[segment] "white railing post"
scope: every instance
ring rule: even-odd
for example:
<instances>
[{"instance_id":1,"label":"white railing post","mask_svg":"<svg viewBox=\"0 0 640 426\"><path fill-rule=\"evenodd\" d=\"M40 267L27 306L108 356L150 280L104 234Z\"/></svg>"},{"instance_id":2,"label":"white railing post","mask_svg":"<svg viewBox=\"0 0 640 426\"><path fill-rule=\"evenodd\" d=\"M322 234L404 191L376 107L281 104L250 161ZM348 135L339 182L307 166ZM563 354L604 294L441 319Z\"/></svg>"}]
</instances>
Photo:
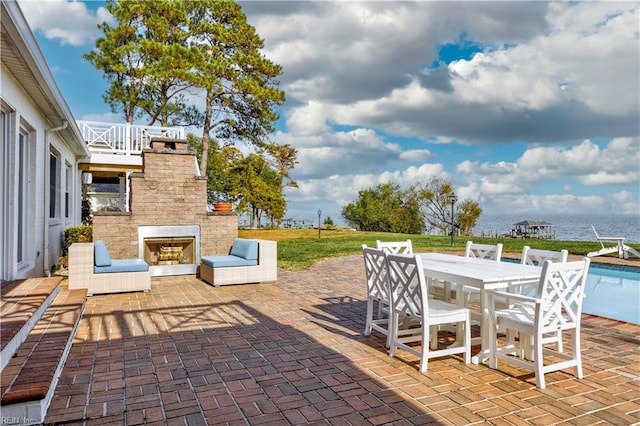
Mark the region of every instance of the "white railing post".
<instances>
[{"instance_id":1,"label":"white railing post","mask_svg":"<svg viewBox=\"0 0 640 426\"><path fill-rule=\"evenodd\" d=\"M132 144L132 126L130 123L126 123L125 149L125 154L130 156Z\"/></svg>"}]
</instances>

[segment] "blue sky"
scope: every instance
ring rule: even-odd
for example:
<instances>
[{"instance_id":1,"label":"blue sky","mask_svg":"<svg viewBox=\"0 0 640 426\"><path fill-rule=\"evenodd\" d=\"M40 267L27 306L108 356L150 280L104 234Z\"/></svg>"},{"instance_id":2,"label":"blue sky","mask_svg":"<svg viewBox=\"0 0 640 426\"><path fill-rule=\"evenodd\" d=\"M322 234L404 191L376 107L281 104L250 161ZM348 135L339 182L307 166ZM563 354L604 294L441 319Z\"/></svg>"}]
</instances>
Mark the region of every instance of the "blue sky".
<instances>
[{"instance_id":1,"label":"blue sky","mask_svg":"<svg viewBox=\"0 0 640 426\"><path fill-rule=\"evenodd\" d=\"M437 176L453 180L458 196L479 201L486 214L517 213L537 218L560 213L640 214L640 200L640 14L637 2L446 2L265 1L241 3L250 22L265 41L264 54L284 68L280 86L287 95L273 140L297 147L300 161L292 175L301 187L287 191L288 218L317 220L316 210L340 223L340 207L356 199L359 190L390 181L405 187ZM20 4L61 89L76 119L120 122L123 118L111 113L101 99L106 87L101 75L81 57L96 45L97 23L110 18L102 2L69 2L62 0L20 0Z\"/></svg>"}]
</instances>

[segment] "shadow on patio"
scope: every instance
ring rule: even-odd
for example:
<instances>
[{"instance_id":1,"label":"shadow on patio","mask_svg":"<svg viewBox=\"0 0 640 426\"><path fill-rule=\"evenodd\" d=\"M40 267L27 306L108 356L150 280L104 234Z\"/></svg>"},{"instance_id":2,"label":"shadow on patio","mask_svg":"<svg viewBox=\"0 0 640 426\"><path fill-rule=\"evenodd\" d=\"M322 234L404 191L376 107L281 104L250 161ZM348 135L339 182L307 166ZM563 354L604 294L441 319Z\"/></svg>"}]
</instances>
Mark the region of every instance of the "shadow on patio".
<instances>
[{"instance_id":1,"label":"shadow on patio","mask_svg":"<svg viewBox=\"0 0 640 426\"><path fill-rule=\"evenodd\" d=\"M464 365L458 357L438 358L429 362L429 371L423 375L417 371L417 358L407 354L395 359L389 358L381 335L363 336L365 300L364 273L360 255L329 259L303 271L279 271L278 283L211 287L192 276L154 277L151 292L89 297L81 325L46 418L49 423L82 422L89 424L113 423L202 424L415 424L419 423L462 424L486 422L508 424L596 423L631 424L640 420L638 326L586 316L583 322L583 349L585 378L577 381L570 372L549 373L547 390L537 390L532 376L502 364L499 372L482 365Z\"/></svg>"},{"instance_id":2,"label":"shadow on patio","mask_svg":"<svg viewBox=\"0 0 640 426\"><path fill-rule=\"evenodd\" d=\"M238 300L203 304L185 304L181 297L172 301L172 295L180 290L166 282L154 287L151 294L136 294L101 296L91 298L46 419L47 423L87 421L133 424L165 422L182 419L188 424L218 424L244 422L251 424L300 424L338 417L359 424L368 419L373 423L387 423L410 417L425 423L435 420L422 412L420 404L394 396L385 386L342 354L291 325L276 321ZM201 294L216 292L214 288L195 282L192 288L200 286ZM151 301L166 302L166 306L148 306ZM121 309L119 298L124 298L128 309ZM157 294L162 287L166 294Z\"/></svg>"}]
</instances>

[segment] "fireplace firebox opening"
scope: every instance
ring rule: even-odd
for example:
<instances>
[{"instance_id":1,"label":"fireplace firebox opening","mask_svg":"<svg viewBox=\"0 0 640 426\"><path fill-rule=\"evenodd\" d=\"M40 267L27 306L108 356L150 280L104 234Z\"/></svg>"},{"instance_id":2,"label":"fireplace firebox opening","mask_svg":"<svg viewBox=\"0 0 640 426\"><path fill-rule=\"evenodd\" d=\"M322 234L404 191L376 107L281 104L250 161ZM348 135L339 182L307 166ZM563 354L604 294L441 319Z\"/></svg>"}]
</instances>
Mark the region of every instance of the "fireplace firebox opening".
<instances>
[{"instance_id":1,"label":"fireplace firebox opening","mask_svg":"<svg viewBox=\"0 0 640 426\"><path fill-rule=\"evenodd\" d=\"M200 228L196 225L189 225L185 226L138 226L138 257L142 259L149 265L151 276L196 274L200 258Z\"/></svg>"},{"instance_id":2,"label":"fireplace firebox opening","mask_svg":"<svg viewBox=\"0 0 640 426\"><path fill-rule=\"evenodd\" d=\"M195 263L195 238L166 238L159 237L155 238L144 238L144 261L151 266L166 265L189 264Z\"/></svg>"}]
</instances>

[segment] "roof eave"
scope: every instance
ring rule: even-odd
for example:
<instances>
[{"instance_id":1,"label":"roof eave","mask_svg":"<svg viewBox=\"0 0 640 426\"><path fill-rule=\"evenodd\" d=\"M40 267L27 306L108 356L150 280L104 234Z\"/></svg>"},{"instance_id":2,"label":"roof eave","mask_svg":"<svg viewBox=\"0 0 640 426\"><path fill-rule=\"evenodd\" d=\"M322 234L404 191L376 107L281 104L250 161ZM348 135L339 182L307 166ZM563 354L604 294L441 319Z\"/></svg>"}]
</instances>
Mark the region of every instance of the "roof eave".
<instances>
[{"instance_id":1,"label":"roof eave","mask_svg":"<svg viewBox=\"0 0 640 426\"><path fill-rule=\"evenodd\" d=\"M62 126L65 122L69 123L63 131L66 136L65 140L78 159L89 157L90 153L68 105L59 89L43 54L19 6L17 1L1 1L0 14L2 18L2 27L21 56L21 66L27 68L36 80L38 87L25 87L30 96L34 99L34 91L39 90L46 100L48 105L39 105L44 115L50 123L52 128Z\"/></svg>"}]
</instances>

